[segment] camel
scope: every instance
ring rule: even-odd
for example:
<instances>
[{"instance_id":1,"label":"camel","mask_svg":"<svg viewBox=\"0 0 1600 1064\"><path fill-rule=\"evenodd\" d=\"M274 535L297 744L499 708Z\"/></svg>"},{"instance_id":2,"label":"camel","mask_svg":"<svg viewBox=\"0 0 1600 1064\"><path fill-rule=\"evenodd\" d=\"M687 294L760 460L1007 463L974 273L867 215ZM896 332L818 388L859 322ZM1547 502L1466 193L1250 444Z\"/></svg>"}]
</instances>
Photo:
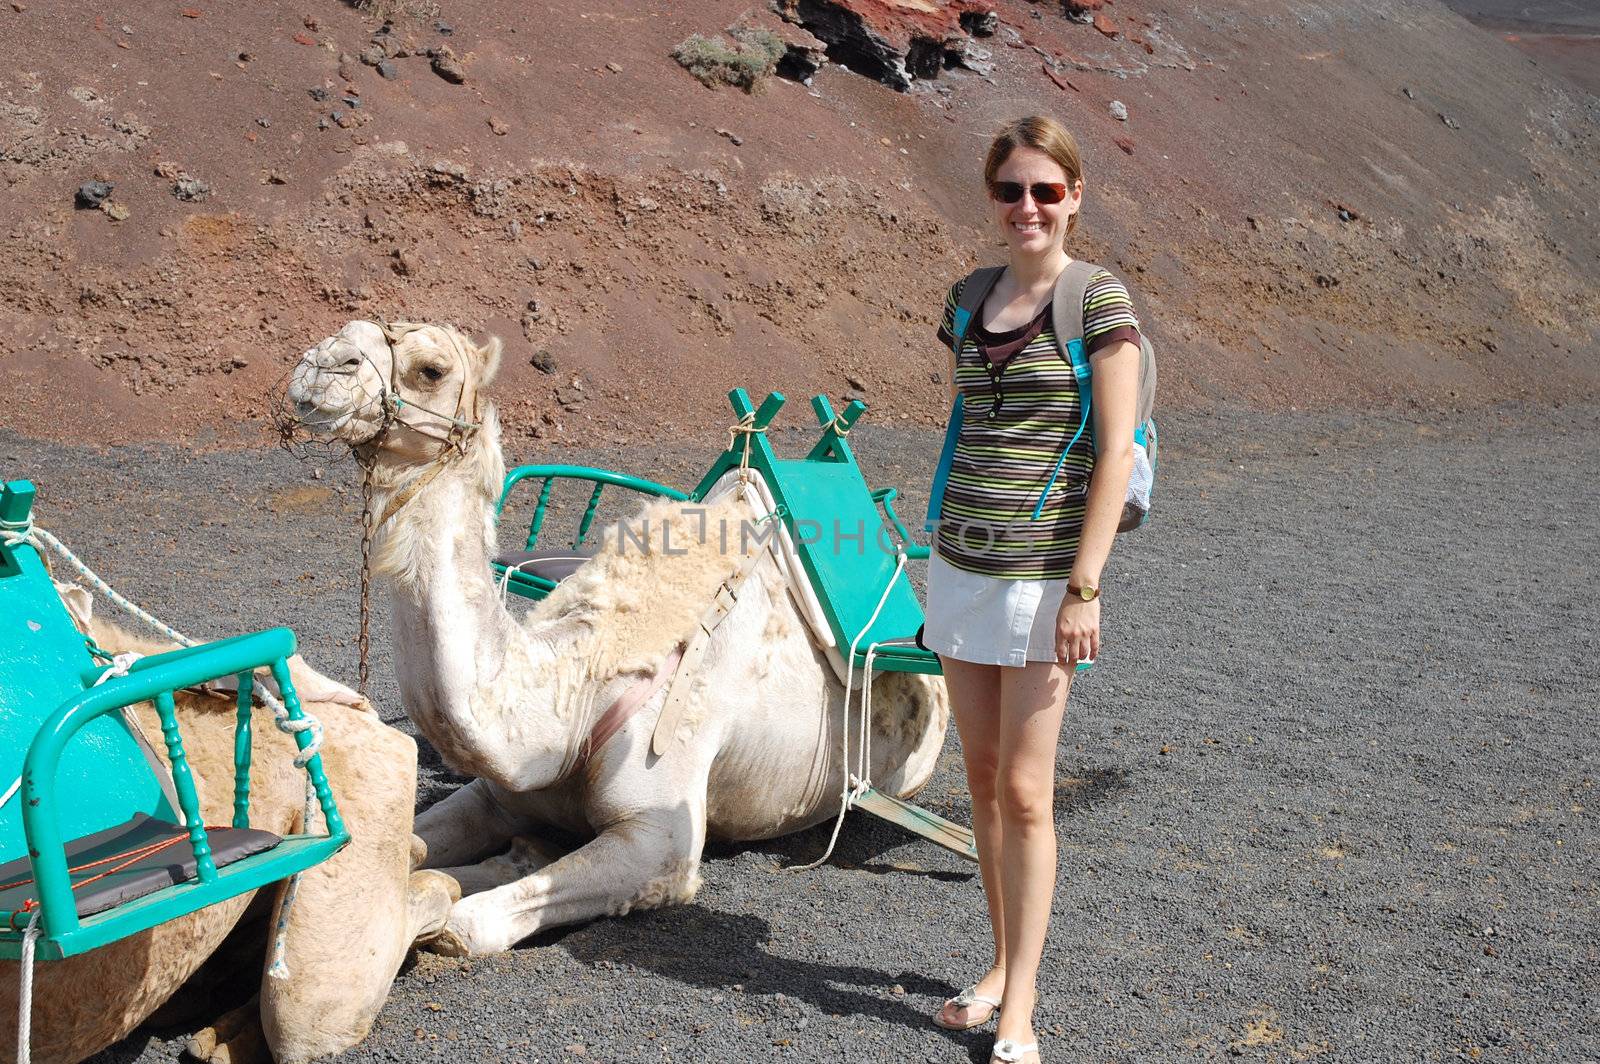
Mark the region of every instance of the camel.
<instances>
[{"instance_id":1,"label":"camel","mask_svg":"<svg viewBox=\"0 0 1600 1064\"><path fill-rule=\"evenodd\" d=\"M601 537L605 546L546 598L516 617L491 579L496 503L505 473L497 416L488 394L501 356L497 338L478 344L451 326L351 323L304 354L290 377L287 409L309 431L348 442L369 470L376 530L372 571L392 597L398 680L406 713L452 768L475 779L419 815L416 830L427 850L424 865L455 877L463 893L431 949L472 956L501 952L545 928L692 900L705 840L755 841L806 828L838 814L845 769L838 745L845 715L843 684L809 634L770 551L764 553L704 652L688 705L659 758L651 749L672 660L745 555L692 528L738 527L753 514L738 494L691 514L687 505L660 501ZM870 771L878 789L903 798L916 793L932 774L947 730L949 702L940 678L889 672L874 684ZM641 707L604 743L591 742L595 726L629 692ZM591 840L562 856L542 842L552 829Z\"/></svg>"},{"instance_id":2,"label":"camel","mask_svg":"<svg viewBox=\"0 0 1600 1064\"><path fill-rule=\"evenodd\" d=\"M307 710L323 723L323 766L353 840L339 854L302 874L283 943L288 978L262 977L259 996L200 1032L190 1041L190 1053L217 1064L269 1059L288 1064L343 1051L365 1038L414 939L440 929L454 897L452 883L437 873L411 871L416 752L414 739L381 723L368 701L313 670L296 657L290 672ZM32 1039L34 1061L75 1063L124 1038L160 1008L220 946L248 911L261 918L255 956L264 959L287 884L279 882L69 959L35 964ZM235 701L232 695L182 691L175 698L186 751L207 823L227 823L232 808ZM293 741L273 727L269 711L256 710L251 796L253 825L280 834L299 830L304 808L304 773L292 767ZM142 641L92 614L90 595L81 588L58 584L78 626L108 652L161 653L175 646ZM16 961L0 963L0 1044L15 1045L19 979ZM160 736L159 720L148 703L133 712L143 734ZM169 768L163 743L153 747Z\"/></svg>"}]
</instances>

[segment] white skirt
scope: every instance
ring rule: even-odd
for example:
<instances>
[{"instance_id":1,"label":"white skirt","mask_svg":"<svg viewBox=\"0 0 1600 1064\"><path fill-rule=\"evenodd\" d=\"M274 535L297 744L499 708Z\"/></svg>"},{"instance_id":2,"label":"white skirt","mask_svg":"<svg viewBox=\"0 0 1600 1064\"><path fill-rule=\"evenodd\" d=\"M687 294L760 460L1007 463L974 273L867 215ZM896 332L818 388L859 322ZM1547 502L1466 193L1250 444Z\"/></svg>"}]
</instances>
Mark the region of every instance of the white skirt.
<instances>
[{"instance_id":1,"label":"white skirt","mask_svg":"<svg viewBox=\"0 0 1600 1064\"><path fill-rule=\"evenodd\" d=\"M1056 661L1055 632L1057 614L1066 592L1067 579L1005 579L968 572L946 562L936 550L931 553L927 578L927 603L923 641L929 649L942 656L972 663L1020 667L1029 661Z\"/></svg>"}]
</instances>

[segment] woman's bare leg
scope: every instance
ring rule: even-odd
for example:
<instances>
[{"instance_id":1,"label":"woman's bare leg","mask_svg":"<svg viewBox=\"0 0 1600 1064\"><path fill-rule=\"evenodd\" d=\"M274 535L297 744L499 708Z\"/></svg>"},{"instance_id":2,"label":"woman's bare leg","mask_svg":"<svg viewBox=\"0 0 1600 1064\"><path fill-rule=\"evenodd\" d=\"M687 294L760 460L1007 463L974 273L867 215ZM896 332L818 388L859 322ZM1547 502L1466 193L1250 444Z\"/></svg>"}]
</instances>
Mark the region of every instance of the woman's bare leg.
<instances>
[{"instance_id":1,"label":"woman's bare leg","mask_svg":"<svg viewBox=\"0 0 1600 1064\"><path fill-rule=\"evenodd\" d=\"M1005 921L1001 875L1002 831L997 786L1002 690L1001 666L974 664L943 657L942 662L952 710L961 741L972 804L972 819L979 855L980 872L990 916L994 942L994 964L977 983L977 994L999 1001L1006 987ZM943 1022L954 1027L964 1025L988 1011L989 1006L977 1004L963 1008L951 1006L942 1011Z\"/></svg>"},{"instance_id":2,"label":"woman's bare leg","mask_svg":"<svg viewBox=\"0 0 1600 1064\"><path fill-rule=\"evenodd\" d=\"M996 790L999 819L1001 906L1004 913L1002 953L1006 960L1005 999L996 1036L1025 1044L1035 1041L1032 1018L1036 997L1036 980L1056 884L1057 850L1053 812L1056 750L1072 674L1069 669L1051 662L1029 662L1025 667L1002 669Z\"/></svg>"}]
</instances>

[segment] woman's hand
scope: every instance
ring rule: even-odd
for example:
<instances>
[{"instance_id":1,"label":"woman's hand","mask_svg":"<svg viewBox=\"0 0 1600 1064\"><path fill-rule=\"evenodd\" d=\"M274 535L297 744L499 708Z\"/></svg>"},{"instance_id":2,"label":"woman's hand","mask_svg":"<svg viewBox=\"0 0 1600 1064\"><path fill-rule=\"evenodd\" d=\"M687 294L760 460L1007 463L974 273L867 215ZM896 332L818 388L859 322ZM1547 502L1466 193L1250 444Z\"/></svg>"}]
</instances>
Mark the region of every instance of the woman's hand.
<instances>
[{"instance_id":1,"label":"woman's hand","mask_svg":"<svg viewBox=\"0 0 1600 1064\"><path fill-rule=\"evenodd\" d=\"M1061 604L1056 621L1056 652L1058 661L1069 667L1079 662L1098 658L1100 638L1100 602L1098 597L1087 602L1070 594Z\"/></svg>"}]
</instances>

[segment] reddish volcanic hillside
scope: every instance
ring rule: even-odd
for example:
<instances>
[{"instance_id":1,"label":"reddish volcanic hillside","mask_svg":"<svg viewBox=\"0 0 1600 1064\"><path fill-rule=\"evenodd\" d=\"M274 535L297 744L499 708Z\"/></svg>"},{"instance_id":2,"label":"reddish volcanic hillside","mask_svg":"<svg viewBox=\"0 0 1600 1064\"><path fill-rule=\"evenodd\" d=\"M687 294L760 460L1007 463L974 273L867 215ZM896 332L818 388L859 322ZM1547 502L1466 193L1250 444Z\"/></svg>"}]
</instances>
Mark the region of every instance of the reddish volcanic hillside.
<instances>
[{"instance_id":1,"label":"reddish volcanic hillside","mask_svg":"<svg viewBox=\"0 0 1600 1064\"><path fill-rule=\"evenodd\" d=\"M1597 99L1438 3L1379 0L1286 12L1267 0L1195 5L1007 0L779 0L780 12L742 2L524 4L367 0L400 13L393 26L332 0L303 5L127 4L102 8L6 0L0 7L0 165L7 254L0 263L0 344L8 390L0 426L33 435L100 441L149 438L240 440L292 357L353 315L438 317L502 335L509 347L500 391L510 431L560 440L629 437L721 423L727 387L864 393L879 416L932 421L943 407L931 324L948 281L995 253L976 176L987 137L1001 120L1035 110L1062 117L1081 137L1089 183L1081 252L1125 274L1158 344L1168 405L1428 405L1596 395L1600 349ZM756 92L704 87L670 53L693 34L715 37L737 22L775 31L791 48ZM799 82L824 47L833 61Z\"/></svg>"}]
</instances>

